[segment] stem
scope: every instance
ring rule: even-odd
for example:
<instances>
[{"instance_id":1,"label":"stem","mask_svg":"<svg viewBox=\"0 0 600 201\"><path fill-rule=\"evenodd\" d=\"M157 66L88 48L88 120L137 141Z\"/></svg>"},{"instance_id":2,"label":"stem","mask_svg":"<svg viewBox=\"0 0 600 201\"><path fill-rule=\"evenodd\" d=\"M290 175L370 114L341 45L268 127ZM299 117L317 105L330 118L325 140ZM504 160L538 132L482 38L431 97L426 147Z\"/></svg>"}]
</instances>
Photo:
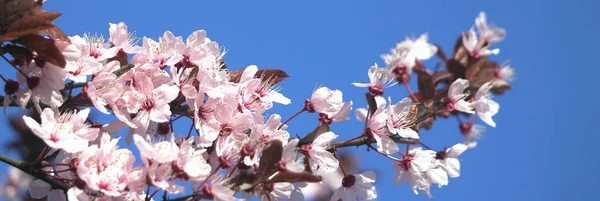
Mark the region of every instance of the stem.
<instances>
[{"instance_id":1,"label":"stem","mask_svg":"<svg viewBox=\"0 0 600 201\"><path fill-rule=\"evenodd\" d=\"M307 110L304 108L302 109L287 119L278 127L278 129L282 129L280 128L282 127L291 120L297 116Z\"/></svg>"},{"instance_id":2,"label":"stem","mask_svg":"<svg viewBox=\"0 0 600 201\"><path fill-rule=\"evenodd\" d=\"M434 150L435 152L435 149L433 149L430 147L424 144L422 141L418 140L417 140L422 146L430 150Z\"/></svg>"},{"instance_id":3,"label":"stem","mask_svg":"<svg viewBox=\"0 0 600 201\"><path fill-rule=\"evenodd\" d=\"M406 79L402 79L403 81L403 83L405 87L409 93L411 97L415 102L420 103L419 101L414 94L412 90L408 84L407 80Z\"/></svg>"},{"instance_id":4,"label":"stem","mask_svg":"<svg viewBox=\"0 0 600 201\"><path fill-rule=\"evenodd\" d=\"M2 54L0 54L1 57L14 68L19 72L25 77L28 78L29 76L22 71L16 66L11 62Z\"/></svg>"},{"instance_id":5,"label":"stem","mask_svg":"<svg viewBox=\"0 0 600 201\"><path fill-rule=\"evenodd\" d=\"M7 79L5 77L0 74L0 78L5 82L7 82Z\"/></svg>"},{"instance_id":6,"label":"stem","mask_svg":"<svg viewBox=\"0 0 600 201\"><path fill-rule=\"evenodd\" d=\"M66 192L70 188L69 185L61 181L55 179L47 175L42 171L39 170L41 169L34 164L35 163L30 163L17 160L11 158L7 156L0 154L0 161L1 161L19 169L24 172L30 175L46 182L54 187L62 190Z\"/></svg>"},{"instance_id":7,"label":"stem","mask_svg":"<svg viewBox=\"0 0 600 201\"><path fill-rule=\"evenodd\" d=\"M197 187L196 187L195 191L201 190L200 189L210 178L211 177L216 174L216 173L221 167L221 165L218 166L218 167L209 174L209 176L207 176L205 180Z\"/></svg>"},{"instance_id":8,"label":"stem","mask_svg":"<svg viewBox=\"0 0 600 201\"><path fill-rule=\"evenodd\" d=\"M43 160L45 156L50 150L48 146L45 146L41 153L38 156L36 160L38 163L42 161Z\"/></svg>"},{"instance_id":9,"label":"stem","mask_svg":"<svg viewBox=\"0 0 600 201\"><path fill-rule=\"evenodd\" d=\"M398 162L398 161L402 161L401 160L391 156L385 153L381 152L376 148L372 145L371 144L367 144L367 146L374 150L376 152L388 158Z\"/></svg>"}]
</instances>

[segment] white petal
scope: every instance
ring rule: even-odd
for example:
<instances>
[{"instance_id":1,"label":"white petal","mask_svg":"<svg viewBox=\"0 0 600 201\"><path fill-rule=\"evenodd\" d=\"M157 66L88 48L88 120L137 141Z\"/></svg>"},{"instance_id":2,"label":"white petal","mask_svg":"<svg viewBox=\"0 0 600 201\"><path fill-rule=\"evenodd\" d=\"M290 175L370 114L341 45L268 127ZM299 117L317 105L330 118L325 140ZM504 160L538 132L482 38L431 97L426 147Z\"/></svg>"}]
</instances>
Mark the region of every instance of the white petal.
<instances>
[{"instance_id":1,"label":"white petal","mask_svg":"<svg viewBox=\"0 0 600 201\"><path fill-rule=\"evenodd\" d=\"M50 191L51 187L51 185L39 179L37 179L30 184L29 189L30 196L35 199L40 199L47 196Z\"/></svg>"}]
</instances>

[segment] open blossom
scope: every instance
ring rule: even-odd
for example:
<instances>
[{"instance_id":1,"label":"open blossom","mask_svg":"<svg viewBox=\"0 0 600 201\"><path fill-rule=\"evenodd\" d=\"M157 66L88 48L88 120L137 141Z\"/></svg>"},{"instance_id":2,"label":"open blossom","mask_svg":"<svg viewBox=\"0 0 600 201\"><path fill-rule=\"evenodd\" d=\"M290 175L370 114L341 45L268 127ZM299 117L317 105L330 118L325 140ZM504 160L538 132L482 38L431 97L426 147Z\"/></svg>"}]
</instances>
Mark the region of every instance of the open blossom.
<instances>
[{"instance_id":1,"label":"open blossom","mask_svg":"<svg viewBox=\"0 0 600 201\"><path fill-rule=\"evenodd\" d=\"M496 55L499 54L499 49L495 49L491 50L488 49L490 45L488 44L482 43L478 38L476 32L472 29L471 28L468 32L463 34L462 37L462 41L463 45L470 55L475 58L479 58L482 56Z\"/></svg>"},{"instance_id":2,"label":"open blossom","mask_svg":"<svg viewBox=\"0 0 600 201\"><path fill-rule=\"evenodd\" d=\"M480 12L478 17L476 18L475 23L476 26L478 31L481 36L486 42L493 43L503 40L506 34L506 33L505 29L497 27L493 25L489 25L487 22L487 18L485 12Z\"/></svg>"},{"instance_id":3,"label":"open blossom","mask_svg":"<svg viewBox=\"0 0 600 201\"><path fill-rule=\"evenodd\" d=\"M79 163L77 167L77 174L87 185L90 189L104 193L105 195L118 197L121 196L127 186L128 182L127 177L132 168L135 159L131 151L127 149L118 149L117 144L119 138L111 139L109 134L104 133L101 139L101 143L98 145L92 145L83 151L79 159Z\"/></svg>"},{"instance_id":4,"label":"open blossom","mask_svg":"<svg viewBox=\"0 0 600 201\"><path fill-rule=\"evenodd\" d=\"M67 200L65 194L62 190L58 189L52 189L50 184L46 183L46 182L39 179L37 179L31 183L29 187L29 193L32 198L37 199L42 199L47 196L47 200L58 201L65 201Z\"/></svg>"},{"instance_id":5,"label":"open blossom","mask_svg":"<svg viewBox=\"0 0 600 201\"><path fill-rule=\"evenodd\" d=\"M438 50L436 46L428 43L428 34L426 33L420 36L416 39L407 38L403 41L397 44L396 47L390 50L390 54L386 54L381 56L387 65L387 69L398 74L407 74L411 73L418 59L419 60L426 60L432 57Z\"/></svg>"},{"instance_id":6,"label":"open blossom","mask_svg":"<svg viewBox=\"0 0 600 201\"><path fill-rule=\"evenodd\" d=\"M376 178L376 174L372 171L367 171L361 174L347 175L341 180L342 186L338 189L337 189L331 198L331 201L336 201L340 200L345 201L370 200L373 200L377 198L376 190L374 184Z\"/></svg>"},{"instance_id":7,"label":"open blossom","mask_svg":"<svg viewBox=\"0 0 600 201\"><path fill-rule=\"evenodd\" d=\"M474 108L481 120L490 126L495 128L496 124L491 117L498 113L499 109L499 104L491 99L492 95L490 91L492 87L490 81L481 86L478 90L475 95L475 99L472 103Z\"/></svg>"},{"instance_id":8,"label":"open blossom","mask_svg":"<svg viewBox=\"0 0 600 201\"><path fill-rule=\"evenodd\" d=\"M478 141L481 137L483 133L487 129L483 126L474 124L470 122L466 122L461 124L460 127L461 132L464 138L463 143L469 147L469 148L473 148L477 146Z\"/></svg>"},{"instance_id":9,"label":"open blossom","mask_svg":"<svg viewBox=\"0 0 600 201\"><path fill-rule=\"evenodd\" d=\"M369 68L368 75L370 82L371 83L351 83L354 85L358 87L368 87L370 93L375 96L376 95L383 95L384 89L392 86L398 83L394 80L394 76L388 71L384 69L378 67L376 63L374 65Z\"/></svg>"},{"instance_id":10,"label":"open blossom","mask_svg":"<svg viewBox=\"0 0 600 201\"><path fill-rule=\"evenodd\" d=\"M408 183L410 188L412 189L415 194L418 194L418 190L428 191L430 187L430 183L427 179L426 175L428 170L435 167L436 159L435 161L436 152L431 150L424 150L419 147L409 149L409 154L403 157L402 161L395 163L393 167L397 169L397 171L394 177L394 181L396 185L402 185Z\"/></svg>"},{"instance_id":11,"label":"open blossom","mask_svg":"<svg viewBox=\"0 0 600 201\"><path fill-rule=\"evenodd\" d=\"M76 113L72 112L67 112L61 115L58 111L50 108L43 109L41 116L41 124L32 119L31 117L23 116L26 125L51 148L58 149L62 149L67 152L72 153L82 151L88 147L88 142L96 139L99 131L99 128L91 128L85 122L90 111L89 107Z\"/></svg>"},{"instance_id":12,"label":"open blossom","mask_svg":"<svg viewBox=\"0 0 600 201\"><path fill-rule=\"evenodd\" d=\"M326 119L334 122L338 122L348 120L352 105L352 101L347 102L343 102L342 92L338 90L332 90L326 87L320 87L314 91L310 99L305 101L305 108L310 112L316 112L324 114Z\"/></svg>"},{"instance_id":13,"label":"open blossom","mask_svg":"<svg viewBox=\"0 0 600 201\"><path fill-rule=\"evenodd\" d=\"M96 75L92 81L88 82L87 86L85 89L86 94L97 109L106 114L110 114L105 106L114 105L117 101L122 96L124 85L120 82L117 81L117 77L114 73L108 72L102 72ZM113 65L118 63L118 61L114 61L110 63L114 64Z\"/></svg>"},{"instance_id":14,"label":"open blossom","mask_svg":"<svg viewBox=\"0 0 600 201\"><path fill-rule=\"evenodd\" d=\"M410 128L410 123L412 123L409 118L412 101L411 99L407 97L398 102L397 104L393 105L389 105L387 111L387 126L390 132L394 134L397 134L404 138L409 138L418 139L419 135L417 132ZM391 104L391 100L389 100L390 104Z\"/></svg>"},{"instance_id":15,"label":"open blossom","mask_svg":"<svg viewBox=\"0 0 600 201\"><path fill-rule=\"evenodd\" d=\"M468 102L464 100L467 96L464 92L469 86L469 81L464 79L458 78L460 79L455 80L450 86L448 91L448 95L447 99L444 100L448 102L447 105L447 109L450 111L456 110L458 111L467 113L472 114L474 113L472 105Z\"/></svg>"},{"instance_id":16,"label":"open blossom","mask_svg":"<svg viewBox=\"0 0 600 201\"><path fill-rule=\"evenodd\" d=\"M32 62L19 68L19 69L30 77L26 77L19 73L17 75L17 82L21 84L26 84L26 87L19 89L17 93L17 104L23 108L25 108L30 99L38 111L41 112L40 102L51 106L52 107L60 107L63 103L63 98L60 90L64 88L64 82L67 77L67 71L42 59L33 60L38 62ZM65 48L69 50L73 48Z\"/></svg>"},{"instance_id":17,"label":"open blossom","mask_svg":"<svg viewBox=\"0 0 600 201\"><path fill-rule=\"evenodd\" d=\"M392 154L396 153L400 150L397 145L391 138L392 133L388 129L387 122L389 121L388 116L386 112L386 106L385 101L386 100L382 99L383 101L379 103L379 105L377 109L371 117L369 121L366 133L368 137L374 139L377 144L377 150L384 153L388 154Z\"/></svg>"},{"instance_id":18,"label":"open blossom","mask_svg":"<svg viewBox=\"0 0 600 201\"><path fill-rule=\"evenodd\" d=\"M288 144L284 146L282 155L282 159L280 163L286 170L294 172L301 172L305 170L305 169L304 165L299 162L298 161L298 156L296 151L296 147L299 142L299 139L292 139Z\"/></svg>"},{"instance_id":19,"label":"open blossom","mask_svg":"<svg viewBox=\"0 0 600 201\"><path fill-rule=\"evenodd\" d=\"M327 149L328 144L334 139L339 136L332 132L325 132L315 138L312 144L303 146L303 150L308 154L308 161L311 169L313 173L327 173L335 171L339 166L339 162Z\"/></svg>"},{"instance_id":20,"label":"open blossom","mask_svg":"<svg viewBox=\"0 0 600 201\"><path fill-rule=\"evenodd\" d=\"M204 195L207 199L211 199L217 201L239 201L243 199L238 199L234 197L235 192L219 183L220 182L214 182L212 183L206 184L202 189L203 197Z\"/></svg>"},{"instance_id":21,"label":"open blossom","mask_svg":"<svg viewBox=\"0 0 600 201\"><path fill-rule=\"evenodd\" d=\"M128 111L132 113L139 111L133 121L138 127L137 133L140 134L144 132L148 127L150 121L159 122L165 122L169 121L171 114L169 103L175 99L179 92L177 86L168 84L163 84L155 88L153 87L155 86L150 77L142 76L137 80L136 80L139 91L129 91L128 96L129 100L127 106Z\"/></svg>"},{"instance_id":22,"label":"open blossom","mask_svg":"<svg viewBox=\"0 0 600 201\"><path fill-rule=\"evenodd\" d=\"M108 40L114 44L115 46L120 47L123 52L131 54L135 53L141 49L140 47L135 44L138 42L137 39L133 34L128 31L128 29L127 25L123 22L119 22L118 24L109 23L109 30L110 36Z\"/></svg>"},{"instance_id":23,"label":"open blossom","mask_svg":"<svg viewBox=\"0 0 600 201\"><path fill-rule=\"evenodd\" d=\"M468 147L465 144L459 143L450 148L439 152L436 154L436 158L438 161L441 168L446 171L448 176L455 178L460 176L460 162L458 158Z\"/></svg>"}]
</instances>

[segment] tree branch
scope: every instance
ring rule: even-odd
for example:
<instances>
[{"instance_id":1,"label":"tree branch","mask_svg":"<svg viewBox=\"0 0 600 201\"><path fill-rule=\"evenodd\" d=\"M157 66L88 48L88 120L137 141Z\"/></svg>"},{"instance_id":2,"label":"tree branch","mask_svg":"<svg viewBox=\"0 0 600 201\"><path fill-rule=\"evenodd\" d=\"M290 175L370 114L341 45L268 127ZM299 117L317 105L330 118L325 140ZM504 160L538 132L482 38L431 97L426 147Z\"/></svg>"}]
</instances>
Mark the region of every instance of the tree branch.
<instances>
[{"instance_id":1,"label":"tree branch","mask_svg":"<svg viewBox=\"0 0 600 201\"><path fill-rule=\"evenodd\" d=\"M4 162L12 166L17 168L26 173L32 176L42 180L53 186L54 188L58 188L65 191L66 192L70 188L68 184L61 181L55 179L49 176L44 173L39 165L40 164L16 160L7 156L0 154L0 161Z\"/></svg>"}]
</instances>

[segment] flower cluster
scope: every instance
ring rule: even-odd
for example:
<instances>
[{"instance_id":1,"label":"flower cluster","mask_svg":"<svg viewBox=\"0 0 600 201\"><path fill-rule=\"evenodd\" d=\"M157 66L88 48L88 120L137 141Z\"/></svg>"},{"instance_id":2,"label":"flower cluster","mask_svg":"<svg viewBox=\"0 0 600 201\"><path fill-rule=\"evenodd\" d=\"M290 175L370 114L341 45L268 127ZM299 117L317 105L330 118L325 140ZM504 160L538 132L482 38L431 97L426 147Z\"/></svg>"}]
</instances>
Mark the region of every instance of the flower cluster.
<instances>
[{"instance_id":1,"label":"flower cluster","mask_svg":"<svg viewBox=\"0 0 600 201\"><path fill-rule=\"evenodd\" d=\"M423 62L441 52L440 47L428 43L428 35L424 34L416 39L407 38L382 57L386 65L382 69L376 64L368 69L369 83L351 83L358 87L367 87L368 108L359 108L354 111L358 120L365 121L365 127L355 138L341 141L328 125L349 120L354 102L344 99L341 91L320 86L307 98L297 114L284 120L277 114L265 115L276 104L288 105L292 101L281 93L279 83L288 76L279 69L260 70L254 64L234 72L226 66L223 57L225 53L217 43L208 38L204 30L195 31L185 39L168 31L156 40L145 37L137 39L124 23L109 24L109 38L90 34L68 37L69 41L50 39L64 59L64 66L51 62L42 54L32 50L31 58L24 60L14 55L12 63L17 70L16 80L6 80L4 107L15 104L23 108L32 105L41 114L39 123L34 117L23 116L24 122L47 146L37 163L48 177L69 187L62 187L38 179L30 185L30 195L35 199L47 197L53 200L149 200L180 195L183 199L234 200L258 198L262 200L304 200L303 189L310 182L322 182L323 176L341 170L343 175L331 200L371 200L377 198L375 184L376 176L373 171L353 174L344 170L335 153L335 149L356 145L365 145L392 160L397 172L393 180L399 185L407 183L415 193L421 191L429 195L431 185L446 186L449 178L460 176L459 156L466 150L474 147L484 127L472 124L474 117L459 126L465 141L437 152L419 140L422 126L433 121L435 116L443 117L476 114L486 124L495 127L494 117L500 106L491 99L503 80L509 80L513 73L512 68L493 69L493 76L481 79L490 69L464 73L472 64L499 52L488 47L504 38L504 30L487 24L485 14L481 13L476 20L477 33L473 28L461 36L461 48L455 52L467 52L465 58L456 53L453 59L442 58L449 66L452 60L462 66L462 74L450 69L444 79L433 79ZM303 112L318 114L319 125L314 131L301 138L290 136L286 123ZM408 90L409 96L395 103L383 90L401 82ZM100 123L89 120L91 108L115 117L112 122ZM192 122L186 135L175 131L179 119L188 119ZM414 94L408 85L411 74L418 74L419 92ZM122 137L126 144L136 146L136 151L117 146ZM407 150L401 151L398 143L411 144ZM126 136L119 136L120 131L126 132ZM136 159L134 152L139 152L140 157ZM444 82L450 86L440 88Z\"/></svg>"}]
</instances>

